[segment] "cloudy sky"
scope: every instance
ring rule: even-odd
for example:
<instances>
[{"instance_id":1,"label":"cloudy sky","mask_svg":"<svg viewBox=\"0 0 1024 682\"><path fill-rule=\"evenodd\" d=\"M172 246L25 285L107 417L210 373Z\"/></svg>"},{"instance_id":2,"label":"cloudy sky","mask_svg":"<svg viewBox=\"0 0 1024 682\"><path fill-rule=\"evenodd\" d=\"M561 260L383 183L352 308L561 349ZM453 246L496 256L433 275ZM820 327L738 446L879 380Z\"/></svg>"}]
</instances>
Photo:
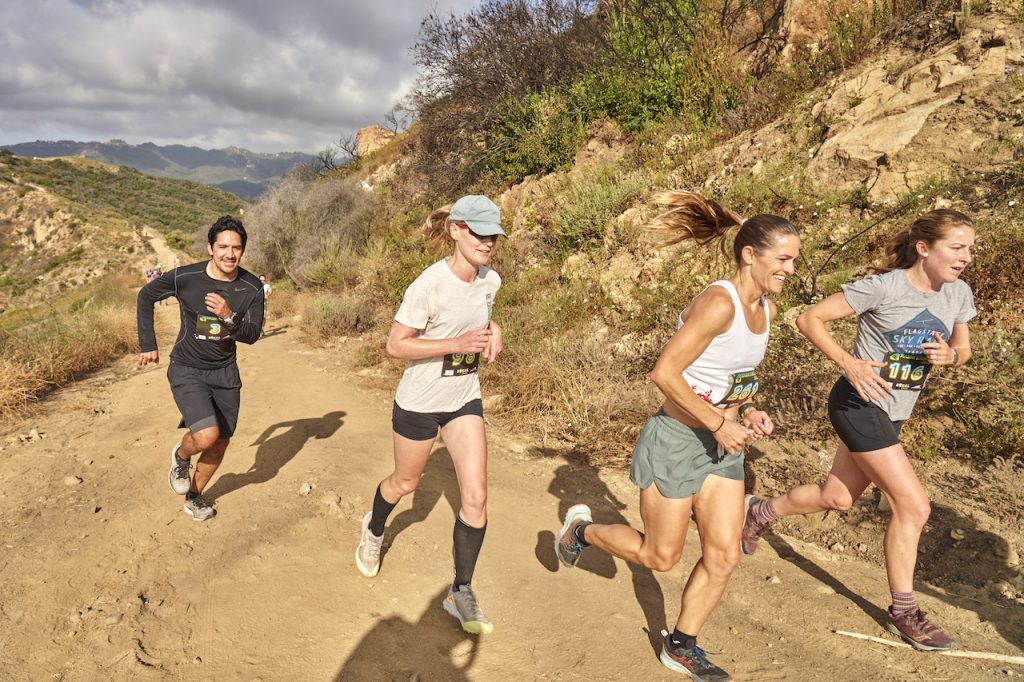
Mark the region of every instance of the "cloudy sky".
<instances>
[{"instance_id":1,"label":"cloudy sky","mask_svg":"<svg viewBox=\"0 0 1024 682\"><path fill-rule=\"evenodd\" d=\"M131 142L181 143L210 148L237 146L260 152L300 151L314 153L364 125L379 123L416 77L408 48L415 42L421 18L430 11L463 13L478 3L473 0L1 0L0 11L0 144L45 140L105 141L116 137Z\"/></svg>"}]
</instances>

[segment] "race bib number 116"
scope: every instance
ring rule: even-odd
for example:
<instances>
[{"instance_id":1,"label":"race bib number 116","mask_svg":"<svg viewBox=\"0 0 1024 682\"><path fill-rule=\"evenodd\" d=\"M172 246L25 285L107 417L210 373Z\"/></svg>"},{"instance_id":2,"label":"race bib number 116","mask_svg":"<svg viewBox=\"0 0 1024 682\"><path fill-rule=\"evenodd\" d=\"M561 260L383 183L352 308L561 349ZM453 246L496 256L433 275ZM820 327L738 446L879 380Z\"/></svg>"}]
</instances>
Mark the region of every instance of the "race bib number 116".
<instances>
[{"instance_id":1,"label":"race bib number 116","mask_svg":"<svg viewBox=\"0 0 1024 682\"><path fill-rule=\"evenodd\" d=\"M886 365L881 370L881 376L892 385L893 389L921 391L923 388L931 369L931 365L924 356L908 354L899 352L889 352L885 358Z\"/></svg>"}]
</instances>

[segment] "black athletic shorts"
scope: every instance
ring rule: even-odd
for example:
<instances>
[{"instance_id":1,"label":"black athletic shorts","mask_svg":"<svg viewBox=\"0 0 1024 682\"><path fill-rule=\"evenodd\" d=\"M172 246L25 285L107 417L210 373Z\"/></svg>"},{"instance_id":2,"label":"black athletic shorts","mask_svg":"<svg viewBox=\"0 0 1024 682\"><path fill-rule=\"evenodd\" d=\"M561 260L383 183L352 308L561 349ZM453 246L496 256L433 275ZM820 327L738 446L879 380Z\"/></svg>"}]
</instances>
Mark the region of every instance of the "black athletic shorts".
<instances>
[{"instance_id":1,"label":"black athletic shorts","mask_svg":"<svg viewBox=\"0 0 1024 682\"><path fill-rule=\"evenodd\" d=\"M213 426L219 427L219 439L231 438L236 427L239 411L241 382L237 365L233 363L223 368L201 369L188 366L172 361L168 368L167 375L175 402L182 416L179 428L187 428L194 433Z\"/></svg>"},{"instance_id":2,"label":"black athletic shorts","mask_svg":"<svg viewBox=\"0 0 1024 682\"><path fill-rule=\"evenodd\" d=\"M845 377L840 377L831 390L828 401L828 416L837 434L851 452L871 452L895 445L899 442L899 434L904 421L892 421L883 409L872 403L863 401Z\"/></svg>"},{"instance_id":3,"label":"black athletic shorts","mask_svg":"<svg viewBox=\"0 0 1024 682\"><path fill-rule=\"evenodd\" d=\"M478 398L467 403L457 411L451 412L444 412L422 413L404 410L395 402L393 406L392 424L394 432L410 440L430 440L436 438L438 430L456 418L466 415L476 415L483 418L482 400Z\"/></svg>"}]
</instances>

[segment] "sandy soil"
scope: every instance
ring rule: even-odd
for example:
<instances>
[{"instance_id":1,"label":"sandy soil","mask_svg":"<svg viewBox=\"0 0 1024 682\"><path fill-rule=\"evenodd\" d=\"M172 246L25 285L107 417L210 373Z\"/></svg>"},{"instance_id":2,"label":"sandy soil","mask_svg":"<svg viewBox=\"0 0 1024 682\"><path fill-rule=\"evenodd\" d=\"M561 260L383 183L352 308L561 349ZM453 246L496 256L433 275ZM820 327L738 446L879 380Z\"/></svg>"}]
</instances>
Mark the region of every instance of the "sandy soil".
<instances>
[{"instance_id":1,"label":"sandy soil","mask_svg":"<svg viewBox=\"0 0 1024 682\"><path fill-rule=\"evenodd\" d=\"M268 337L239 353L244 389L239 431L209 492L219 515L207 524L191 521L165 480L178 417L165 378L167 345L158 368L137 369L132 358L51 397L32 419L8 425L0 446L0 680L593 680L676 679L656 659L657 633L675 618L682 583L697 554L697 535L691 531L681 567L660 575L591 552L576 570L559 569L550 545L562 511L585 500L599 521L638 521L636 492L621 471L600 471L503 432L499 413L491 426L490 526L474 584L497 630L483 639L468 635L439 607L450 576L450 542L458 489L443 444L432 458L419 491L396 510L389 525L383 569L373 581L359 575L351 562L361 518L390 462L390 391L374 388L352 369L346 348L310 349L301 342L301 329L271 322ZM703 646L738 680L993 680L1024 676L1024 667L913 652L840 637L838 629L884 637L885 579L873 553L842 552L780 533L739 567L724 600L702 635ZM919 585L922 605L968 649L1022 655L1024 610L1015 602L955 591L956 582L937 580ZM176 318L176 305L158 306L165 341Z\"/></svg>"}]
</instances>

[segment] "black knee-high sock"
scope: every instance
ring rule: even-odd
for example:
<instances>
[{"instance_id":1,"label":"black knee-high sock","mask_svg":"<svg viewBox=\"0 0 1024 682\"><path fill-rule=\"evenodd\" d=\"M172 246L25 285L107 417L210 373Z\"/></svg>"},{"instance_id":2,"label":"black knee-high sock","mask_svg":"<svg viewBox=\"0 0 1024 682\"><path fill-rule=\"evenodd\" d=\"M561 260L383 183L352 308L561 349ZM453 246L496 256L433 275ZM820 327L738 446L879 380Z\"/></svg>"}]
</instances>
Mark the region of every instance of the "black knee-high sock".
<instances>
[{"instance_id":1,"label":"black knee-high sock","mask_svg":"<svg viewBox=\"0 0 1024 682\"><path fill-rule=\"evenodd\" d=\"M482 527L478 528L467 525L458 514L454 525L453 536L455 574L453 584L456 588L471 582L486 530L486 524Z\"/></svg>"},{"instance_id":2,"label":"black knee-high sock","mask_svg":"<svg viewBox=\"0 0 1024 682\"><path fill-rule=\"evenodd\" d=\"M368 528L373 535L379 537L383 535L386 521L388 517L395 507L397 503L392 504L386 501L381 494L380 485L378 485L375 493L371 518Z\"/></svg>"}]
</instances>

